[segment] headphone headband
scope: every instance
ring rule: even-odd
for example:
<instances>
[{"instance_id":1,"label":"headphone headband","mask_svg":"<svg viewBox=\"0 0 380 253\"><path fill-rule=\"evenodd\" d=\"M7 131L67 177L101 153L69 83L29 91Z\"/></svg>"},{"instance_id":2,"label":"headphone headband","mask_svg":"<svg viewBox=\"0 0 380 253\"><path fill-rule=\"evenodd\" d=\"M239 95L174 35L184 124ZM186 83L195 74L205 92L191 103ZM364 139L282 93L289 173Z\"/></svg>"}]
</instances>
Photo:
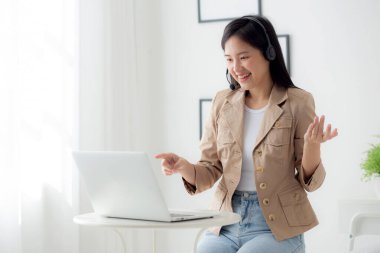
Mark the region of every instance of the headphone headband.
<instances>
[{"instance_id":1,"label":"headphone headband","mask_svg":"<svg viewBox=\"0 0 380 253\"><path fill-rule=\"evenodd\" d=\"M265 34L267 41L268 46L266 50L265 55L268 61L273 61L276 57L276 52L273 46L270 41L269 36L265 27L257 18L249 16L245 16L241 18L254 22L257 24L261 27Z\"/></svg>"}]
</instances>

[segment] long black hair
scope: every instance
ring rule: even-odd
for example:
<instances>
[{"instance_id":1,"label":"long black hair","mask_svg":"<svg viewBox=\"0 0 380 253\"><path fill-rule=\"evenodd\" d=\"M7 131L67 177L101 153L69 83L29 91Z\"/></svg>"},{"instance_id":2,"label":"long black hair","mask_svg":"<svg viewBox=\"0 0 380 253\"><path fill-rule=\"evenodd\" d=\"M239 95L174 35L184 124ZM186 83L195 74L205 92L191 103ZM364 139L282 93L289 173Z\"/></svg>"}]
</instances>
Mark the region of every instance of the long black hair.
<instances>
[{"instance_id":1,"label":"long black hair","mask_svg":"<svg viewBox=\"0 0 380 253\"><path fill-rule=\"evenodd\" d=\"M264 26L269 38L270 42L274 48L276 55L275 59L270 61L269 69L271 77L275 85L281 86L285 88L296 87L291 79L286 67L284 59L277 36L273 26L268 19L262 16L254 15L240 17L232 21L225 27L221 43L222 49L225 50L225 44L230 37L235 36L254 47L260 50L265 58L268 46L268 42L263 28L256 22L250 19L254 19L260 22ZM229 74L228 74L232 84L239 88L240 84Z\"/></svg>"}]
</instances>

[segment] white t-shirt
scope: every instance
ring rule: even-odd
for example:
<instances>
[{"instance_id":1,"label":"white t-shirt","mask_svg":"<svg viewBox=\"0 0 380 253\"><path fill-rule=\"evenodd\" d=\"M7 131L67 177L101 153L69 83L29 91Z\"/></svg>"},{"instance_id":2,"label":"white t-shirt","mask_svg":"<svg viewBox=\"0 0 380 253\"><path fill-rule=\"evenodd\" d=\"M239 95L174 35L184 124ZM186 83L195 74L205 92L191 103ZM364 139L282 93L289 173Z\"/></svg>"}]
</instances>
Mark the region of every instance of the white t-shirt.
<instances>
[{"instance_id":1,"label":"white t-shirt","mask_svg":"<svg viewBox=\"0 0 380 253\"><path fill-rule=\"evenodd\" d=\"M244 116L244 145L243 150L242 165L241 176L240 181L237 187L237 190L242 191L256 191L256 188L254 170L255 170L253 160L253 147L255 143L261 124L267 106L260 109L252 109L246 106L245 105Z\"/></svg>"}]
</instances>

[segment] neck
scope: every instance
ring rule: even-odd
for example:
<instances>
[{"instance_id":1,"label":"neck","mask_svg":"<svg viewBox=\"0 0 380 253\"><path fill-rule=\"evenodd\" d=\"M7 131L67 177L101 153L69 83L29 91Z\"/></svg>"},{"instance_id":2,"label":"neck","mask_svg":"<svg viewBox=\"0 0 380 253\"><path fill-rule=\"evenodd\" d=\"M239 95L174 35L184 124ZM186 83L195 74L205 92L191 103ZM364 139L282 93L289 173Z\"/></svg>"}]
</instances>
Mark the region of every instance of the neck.
<instances>
[{"instance_id":1,"label":"neck","mask_svg":"<svg viewBox=\"0 0 380 253\"><path fill-rule=\"evenodd\" d=\"M247 98L251 99L251 100L260 102L261 101L266 101L269 99L273 85L273 83L271 79L261 85L259 85L254 88L248 90L247 93Z\"/></svg>"},{"instance_id":2,"label":"neck","mask_svg":"<svg viewBox=\"0 0 380 253\"><path fill-rule=\"evenodd\" d=\"M270 82L265 85L248 90L247 89L247 94L245 98L245 105L252 109L258 109L262 108L268 104L273 84L274 83Z\"/></svg>"}]
</instances>

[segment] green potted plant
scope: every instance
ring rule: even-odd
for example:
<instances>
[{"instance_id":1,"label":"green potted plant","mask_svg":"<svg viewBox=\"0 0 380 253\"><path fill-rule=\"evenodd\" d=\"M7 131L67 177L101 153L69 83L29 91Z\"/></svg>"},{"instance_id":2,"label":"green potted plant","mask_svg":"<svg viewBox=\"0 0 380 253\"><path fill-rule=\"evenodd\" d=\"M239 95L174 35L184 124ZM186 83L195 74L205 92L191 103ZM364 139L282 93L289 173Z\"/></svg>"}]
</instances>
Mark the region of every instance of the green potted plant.
<instances>
[{"instance_id":1,"label":"green potted plant","mask_svg":"<svg viewBox=\"0 0 380 253\"><path fill-rule=\"evenodd\" d=\"M374 181L375 190L378 197L380 198L380 144L372 144L370 149L366 152L367 155L363 162L362 161L361 167L364 171L363 178L367 181L371 179Z\"/></svg>"}]
</instances>

